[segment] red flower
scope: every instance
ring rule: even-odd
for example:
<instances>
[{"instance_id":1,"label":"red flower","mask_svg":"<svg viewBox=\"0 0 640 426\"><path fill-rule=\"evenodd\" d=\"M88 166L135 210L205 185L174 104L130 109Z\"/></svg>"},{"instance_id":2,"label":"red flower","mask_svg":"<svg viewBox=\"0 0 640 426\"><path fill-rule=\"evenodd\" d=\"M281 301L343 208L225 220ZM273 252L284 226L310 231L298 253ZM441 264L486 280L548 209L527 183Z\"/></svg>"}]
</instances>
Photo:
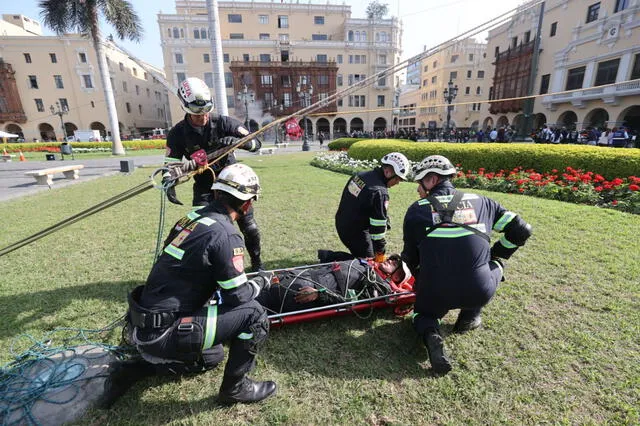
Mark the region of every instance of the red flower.
<instances>
[{"instance_id":1,"label":"red flower","mask_svg":"<svg viewBox=\"0 0 640 426\"><path fill-rule=\"evenodd\" d=\"M516 183L518 186L522 185L527 181L524 179L520 179L516 181Z\"/></svg>"},{"instance_id":2,"label":"red flower","mask_svg":"<svg viewBox=\"0 0 640 426\"><path fill-rule=\"evenodd\" d=\"M629 189L632 191L638 191L640 190L640 186L639 186L635 184L631 184L630 186L629 184Z\"/></svg>"},{"instance_id":3,"label":"red flower","mask_svg":"<svg viewBox=\"0 0 640 426\"><path fill-rule=\"evenodd\" d=\"M613 206L615 206L619 203L618 202L617 200L613 200L612 203Z\"/></svg>"},{"instance_id":4,"label":"red flower","mask_svg":"<svg viewBox=\"0 0 640 426\"><path fill-rule=\"evenodd\" d=\"M517 190L521 193L523 193L525 191L524 188L520 188Z\"/></svg>"},{"instance_id":5,"label":"red flower","mask_svg":"<svg viewBox=\"0 0 640 426\"><path fill-rule=\"evenodd\" d=\"M598 186L593 189L597 192L601 192L603 189L603 187L602 186Z\"/></svg>"}]
</instances>

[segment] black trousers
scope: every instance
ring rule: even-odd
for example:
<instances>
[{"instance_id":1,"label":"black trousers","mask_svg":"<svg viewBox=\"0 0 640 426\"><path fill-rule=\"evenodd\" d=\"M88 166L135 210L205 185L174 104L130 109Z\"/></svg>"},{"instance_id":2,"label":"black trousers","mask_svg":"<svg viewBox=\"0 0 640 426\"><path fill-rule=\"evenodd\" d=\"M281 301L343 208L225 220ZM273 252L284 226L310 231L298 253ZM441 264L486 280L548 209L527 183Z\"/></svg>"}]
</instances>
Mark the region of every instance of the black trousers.
<instances>
[{"instance_id":1,"label":"black trousers","mask_svg":"<svg viewBox=\"0 0 640 426\"><path fill-rule=\"evenodd\" d=\"M355 229L349 224L343 224L337 217L336 222L336 228L339 238L353 256L351 257L362 258L370 258L374 256L373 246L370 234L369 234L368 230Z\"/></svg>"}]
</instances>

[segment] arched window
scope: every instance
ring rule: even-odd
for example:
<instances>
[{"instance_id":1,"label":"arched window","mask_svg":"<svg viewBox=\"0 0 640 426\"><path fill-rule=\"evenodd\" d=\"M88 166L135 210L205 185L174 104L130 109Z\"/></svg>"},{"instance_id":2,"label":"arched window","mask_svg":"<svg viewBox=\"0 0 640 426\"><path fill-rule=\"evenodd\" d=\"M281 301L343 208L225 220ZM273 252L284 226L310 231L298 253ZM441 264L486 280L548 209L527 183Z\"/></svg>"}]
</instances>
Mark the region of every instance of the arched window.
<instances>
[{"instance_id":1,"label":"arched window","mask_svg":"<svg viewBox=\"0 0 640 426\"><path fill-rule=\"evenodd\" d=\"M200 39L200 33L198 29L194 29L193 31L194 37L194 39Z\"/></svg>"},{"instance_id":2,"label":"arched window","mask_svg":"<svg viewBox=\"0 0 640 426\"><path fill-rule=\"evenodd\" d=\"M358 42L360 41L360 33L361 32L357 31L355 33L355 41Z\"/></svg>"},{"instance_id":3,"label":"arched window","mask_svg":"<svg viewBox=\"0 0 640 426\"><path fill-rule=\"evenodd\" d=\"M205 39L209 38L207 36L207 30L205 28L201 28L200 31L200 35L201 39Z\"/></svg>"},{"instance_id":4,"label":"arched window","mask_svg":"<svg viewBox=\"0 0 640 426\"><path fill-rule=\"evenodd\" d=\"M173 38L179 38L179 32L178 28L174 27L173 30Z\"/></svg>"},{"instance_id":5,"label":"arched window","mask_svg":"<svg viewBox=\"0 0 640 426\"><path fill-rule=\"evenodd\" d=\"M348 41L354 41L354 33L351 29L349 32L348 30Z\"/></svg>"}]
</instances>

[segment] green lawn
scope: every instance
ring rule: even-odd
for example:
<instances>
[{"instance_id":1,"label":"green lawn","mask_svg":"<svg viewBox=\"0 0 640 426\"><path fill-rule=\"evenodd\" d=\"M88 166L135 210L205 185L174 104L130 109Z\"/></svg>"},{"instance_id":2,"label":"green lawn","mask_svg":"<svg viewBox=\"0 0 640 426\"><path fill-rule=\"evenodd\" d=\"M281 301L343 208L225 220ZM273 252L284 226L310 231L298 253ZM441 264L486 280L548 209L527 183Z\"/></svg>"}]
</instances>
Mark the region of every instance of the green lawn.
<instances>
[{"instance_id":1,"label":"green lawn","mask_svg":"<svg viewBox=\"0 0 640 426\"><path fill-rule=\"evenodd\" d=\"M640 216L517 195L488 193L534 226L534 237L507 263L506 280L484 312L484 328L466 335L448 335L446 341L455 369L443 378L431 376L426 351L413 332L409 319L397 319L383 310L366 319L343 317L274 330L261 354L254 377L278 381L278 395L259 405L222 407L215 402L222 369L196 376L176 379L149 379L139 384L108 412L96 410L79 424L428 424L538 424L542 423L589 424L639 424L640 395L640 270L638 233ZM22 332L37 336L57 326L93 328L106 325L124 312L126 292L145 280L153 259L160 197L155 189L0 258L2 277L0 287L0 355L7 362L10 340ZM309 153L255 157L246 161L260 176L265 194L256 205L256 215L262 231L264 259L269 268L314 263L317 248L341 248L333 227L333 217L346 176L308 166ZM4 224L0 242L3 247L144 181L149 173L148 168L127 176L116 176L70 186L0 204ZM405 210L417 196L415 184L403 184L391 189L390 251L401 250L401 225ZM167 228L188 209L168 204ZM190 202L190 184L178 187L178 198ZM449 333L457 312L452 312L444 319L444 332Z\"/></svg>"}]
</instances>

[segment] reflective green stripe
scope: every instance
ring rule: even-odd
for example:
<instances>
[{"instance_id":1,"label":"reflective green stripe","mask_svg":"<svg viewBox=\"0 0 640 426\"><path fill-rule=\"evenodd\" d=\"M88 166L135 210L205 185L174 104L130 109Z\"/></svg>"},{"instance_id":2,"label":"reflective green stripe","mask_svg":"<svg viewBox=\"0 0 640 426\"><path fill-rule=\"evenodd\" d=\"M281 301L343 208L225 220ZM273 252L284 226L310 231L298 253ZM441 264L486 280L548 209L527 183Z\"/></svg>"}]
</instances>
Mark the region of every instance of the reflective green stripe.
<instances>
[{"instance_id":1,"label":"reflective green stripe","mask_svg":"<svg viewBox=\"0 0 640 426\"><path fill-rule=\"evenodd\" d=\"M455 238L462 237L475 234L474 232L460 227L454 227L452 228L438 228L433 231L427 235L427 237L442 238Z\"/></svg>"},{"instance_id":2,"label":"reflective green stripe","mask_svg":"<svg viewBox=\"0 0 640 426\"><path fill-rule=\"evenodd\" d=\"M192 206L192 211L197 211L207 206L194 206L193 208Z\"/></svg>"},{"instance_id":3,"label":"reflective green stripe","mask_svg":"<svg viewBox=\"0 0 640 426\"><path fill-rule=\"evenodd\" d=\"M412 319L412 321L416 319L415 318L420 314L414 312L411 317Z\"/></svg>"},{"instance_id":4,"label":"reflective green stripe","mask_svg":"<svg viewBox=\"0 0 640 426\"><path fill-rule=\"evenodd\" d=\"M194 211L191 212L187 214L187 218L191 220L195 220L199 218L200 216L199 214Z\"/></svg>"},{"instance_id":5,"label":"reflective green stripe","mask_svg":"<svg viewBox=\"0 0 640 426\"><path fill-rule=\"evenodd\" d=\"M499 231L503 231L503 230L507 224L511 222L516 216L516 213L510 211L506 211L496 223L493 228L494 230Z\"/></svg>"},{"instance_id":6,"label":"reflective green stripe","mask_svg":"<svg viewBox=\"0 0 640 426\"><path fill-rule=\"evenodd\" d=\"M379 234L372 234L370 235L372 240L380 240L385 238L386 233L381 233Z\"/></svg>"},{"instance_id":7,"label":"reflective green stripe","mask_svg":"<svg viewBox=\"0 0 640 426\"><path fill-rule=\"evenodd\" d=\"M164 160L165 164L167 163L176 162L180 162L181 160L181 159L170 157L165 157Z\"/></svg>"},{"instance_id":8,"label":"reflective green stripe","mask_svg":"<svg viewBox=\"0 0 640 426\"><path fill-rule=\"evenodd\" d=\"M505 248L509 248L510 249L519 247L515 244L514 244L507 240L505 236L503 235L502 235L499 241Z\"/></svg>"},{"instance_id":9,"label":"reflective green stripe","mask_svg":"<svg viewBox=\"0 0 640 426\"><path fill-rule=\"evenodd\" d=\"M215 220L207 217L202 217L196 222L201 223L207 226L210 226L216 222Z\"/></svg>"},{"instance_id":10,"label":"reflective green stripe","mask_svg":"<svg viewBox=\"0 0 640 426\"><path fill-rule=\"evenodd\" d=\"M208 349L212 347L215 340L216 331L217 325L217 305L209 305L208 308L206 323L205 328L205 337L203 341L202 350Z\"/></svg>"},{"instance_id":11,"label":"reflective green stripe","mask_svg":"<svg viewBox=\"0 0 640 426\"><path fill-rule=\"evenodd\" d=\"M240 339L244 340L248 340L253 338L253 334L251 333L240 333L237 337Z\"/></svg>"},{"instance_id":12,"label":"reflective green stripe","mask_svg":"<svg viewBox=\"0 0 640 426\"><path fill-rule=\"evenodd\" d=\"M227 290L235 288L247 282L247 278L245 274L243 272L242 274L234 278L224 281L218 281L218 283L223 289Z\"/></svg>"},{"instance_id":13,"label":"reflective green stripe","mask_svg":"<svg viewBox=\"0 0 640 426\"><path fill-rule=\"evenodd\" d=\"M418 200L418 204L419 206L423 206L428 204L432 204L425 198L424 198L420 200Z\"/></svg>"},{"instance_id":14,"label":"reflective green stripe","mask_svg":"<svg viewBox=\"0 0 640 426\"><path fill-rule=\"evenodd\" d=\"M387 222L387 220L385 219L378 219L370 218L369 221L371 226L386 226Z\"/></svg>"},{"instance_id":15,"label":"reflective green stripe","mask_svg":"<svg viewBox=\"0 0 640 426\"><path fill-rule=\"evenodd\" d=\"M181 261L184 255L184 250L178 248L170 244L164 249L164 252Z\"/></svg>"}]
</instances>

